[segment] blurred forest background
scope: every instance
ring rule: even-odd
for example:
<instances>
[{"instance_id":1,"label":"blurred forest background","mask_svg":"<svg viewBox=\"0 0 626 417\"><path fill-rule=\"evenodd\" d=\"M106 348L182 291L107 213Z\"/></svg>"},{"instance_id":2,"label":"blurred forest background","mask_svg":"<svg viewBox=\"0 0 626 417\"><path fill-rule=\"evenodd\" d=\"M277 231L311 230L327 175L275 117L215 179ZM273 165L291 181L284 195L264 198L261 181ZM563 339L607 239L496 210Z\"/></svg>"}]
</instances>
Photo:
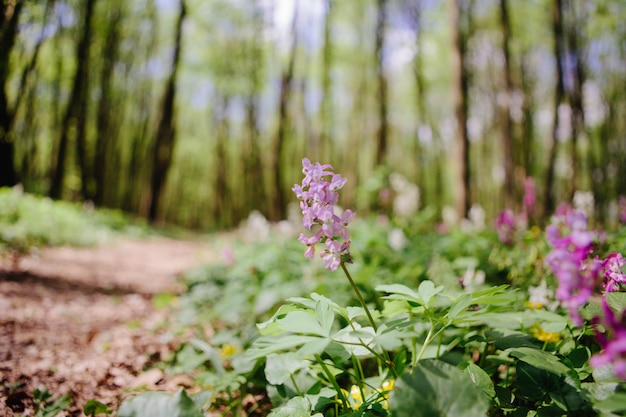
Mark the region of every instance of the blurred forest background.
<instances>
[{"instance_id":1,"label":"blurred forest background","mask_svg":"<svg viewBox=\"0 0 626 417\"><path fill-rule=\"evenodd\" d=\"M97 206L119 208L146 218L201 229L234 227L254 209L275 220L285 218L293 184L301 181L301 158L330 163L349 180L340 203L357 210L384 209L390 174L398 174L419 187L420 206L440 209L449 204L463 217L478 202L492 219L501 208L520 209L529 177L537 190L536 222L549 215L560 201L571 201L575 191L593 191L597 219L609 223L615 216L620 195L626 195L626 2L618 0L3 0L0 48L0 186L22 185L25 191L67 200L91 201Z\"/></svg>"}]
</instances>

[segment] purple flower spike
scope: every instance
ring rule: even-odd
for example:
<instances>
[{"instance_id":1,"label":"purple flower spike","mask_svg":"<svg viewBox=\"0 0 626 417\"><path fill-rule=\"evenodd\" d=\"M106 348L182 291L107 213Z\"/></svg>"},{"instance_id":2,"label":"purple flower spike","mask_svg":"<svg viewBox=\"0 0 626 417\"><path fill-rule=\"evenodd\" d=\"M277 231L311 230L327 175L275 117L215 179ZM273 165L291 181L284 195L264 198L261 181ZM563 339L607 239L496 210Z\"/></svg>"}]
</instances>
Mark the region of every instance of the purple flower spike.
<instances>
[{"instance_id":1,"label":"purple flower spike","mask_svg":"<svg viewBox=\"0 0 626 417\"><path fill-rule=\"evenodd\" d=\"M341 217L335 214L335 206L338 200L338 190L344 186L347 180L338 174L334 173L331 165L323 165L319 163L312 164L309 159L304 158L302 162L304 178L301 185L296 184L292 189L299 201L303 216L303 226L310 230L318 225L319 229L311 238L301 233L299 240L308 247L305 253L306 257L313 258L315 251L316 243L323 243L326 247L321 254L326 269L336 270L344 259L349 259L350 238L347 226L355 217L354 213L346 209Z\"/></svg>"},{"instance_id":2,"label":"purple flower spike","mask_svg":"<svg viewBox=\"0 0 626 417\"><path fill-rule=\"evenodd\" d=\"M514 236L516 227L515 222L515 216L511 210L504 210L499 213L494 225L497 233L499 241L503 243L508 245L512 245L514 241Z\"/></svg>"},{"instance_id":3,"label":"purple flower spike","mask_svg":"<svg viewBox=\"0 0 626 417\"><path fill-rule=\"evenodd\" d=\"M606 292L612 292L619 291L622 285L626 285L626 274L622 271L625 261L622 255L618 253L612 253L603 262L602 266L604 270L604 283L603 285Z\"/></svg>"},{"instance_id":4,"label":"purple flower spike","mask_svg":"<svg viewBox=\"0 0 626 417\"><path fill-rule=\"evenodd\" d=\"M580 308L585 305L588 299L592 294L596 283L601 263L592 261L588 263L584 263L591 251L592 241L592 234L586 230L587 222L583 212L571 211L565 214L565 223L562 216L556 218L557 223L546 227L546 238L554 250L546 257L546 261L557 278L559 286L556 292L556 297L569 311L571 319L578 325L582 325L582 319L579 312ZM570 234L564 234L560 226Z\"/></svg>"},{"instance_id":5,"label":"purple flower spike","mask_svg":"<svg viewBox=\"0 0 626 417\"><path fill-rule=\"evenodd\" d=\"M596 324L601 324L605 329L605 333L596 332L596 337L603 349L601 353L591 357L590 364L594 367L599 367L611 364L616 375L621 379L626 380L626 314L622 312L621 317L617 317L606 301L606 297L603 297L602 305L604 314L602 319L596 319Z\"/></svg>"}]
</instances>

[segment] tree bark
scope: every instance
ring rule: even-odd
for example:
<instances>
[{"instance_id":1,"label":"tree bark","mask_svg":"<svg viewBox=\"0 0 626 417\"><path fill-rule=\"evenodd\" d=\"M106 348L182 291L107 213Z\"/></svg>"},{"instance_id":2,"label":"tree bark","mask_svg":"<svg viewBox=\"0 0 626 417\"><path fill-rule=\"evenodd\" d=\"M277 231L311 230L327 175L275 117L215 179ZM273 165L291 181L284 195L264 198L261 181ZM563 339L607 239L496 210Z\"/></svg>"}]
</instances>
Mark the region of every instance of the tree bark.
<instances>
[{"instance_id":1,"label":"tree bark","mask_svg":"<svg viewBox=\"0 0 626 417\"><path fill-rule=\"evenodd\" d=\"M186 14L186 4L185 0L181 0L180 5L180 10L177 22L176 31L176 37L174 47L174 57L171 70L162 102L160 118L156 134L152 157L151 194L148 217L151 222L157 221L158 212L167 175L170 166L174 148L176 135L174 123L175 123L175 101L177 89L176 86L176 77L179 65L182 45L182 34L183 24Z\"/></svg>"},{"instance_id":2,"label":"tree bark","mask_svg":"<svg viewBox=\"0 0 626 417\"><path fill-rule=\"evenodd\" d=\"M504 204L506 208L512 209L516 209L516 188L515 173L514 148L513 127L510 112L510 103L513 92L513 83L511 71L510 56L510 47L509 43L511 36L510 22L508 8L507 0L500 0L500 18L502 29L502 47L504 63L504 76L505 84L504 99L501 104L502 122L502 132L504 163Z\"/></svg>"},{"instance_id":3,"label":"tree bark","mask_svg":"<svg viewBox=\"0 0 626 417\"><path fill-rule=\"evenodd\" d=\"M112 90L113 72L118 53L118 48L120 40L120 34L121 10L116 7L110 13L103 56L102 67L100 75L100 87L101 95L98 107L97 122L96 152L94 158L94 170L95 188L94 203L102 206L105 202L105 190L107 186L107 178L110 178L109 171L111 168L109 163L111 145L117 135L112 131L113 127L112 120L115 109L112 102Z\"/></svg>"},{"instance_id":4,"label":"tree bark","mask_svg":"<svg viewBox=\"0 0 626 417\"><path fill-rule=\"evenodd\" d=\"M258 123L259 96L262 86L262 80L261 69L263 65L263 54L262 45L259 43L262 35L262 18L260 14L259 6L255 0L254 4L255 10L254 18L255 32L255 36L252 40L252 63L250 76L252 83L252 88L246 100L246 119L248 142L245 152L244 157L246 169L246 181L244 182L246 189L246 197L244 201L246 211L249 212L255 209L259 209L265 215L269 214L270 207L267 207L266 202L265 178L262 163L259 141L261 137L259 130Z\"/></svg>"},{"instance_id":5,"label":"tree bark","mask_svg":"<svg viewBox=\"0 0 626 417\"><path fill-rule=\"evenodd\" d=\"M569 93L569 100L571 108L571 120L572 142L571 147L570 162L572 169L572 173L569 184L569 196L572 200L578 185L579 162L578 153L578 136L585 130L583 100L583 87L585 79L585 74L581 49L579 34L583 31L578 25L579 18L571 1L567 2L570 19L570 24L567 32L569 56L573 57L574 65L572 69L572 87Z\"/></svg>"},{"instance_id":6,"label":"tree bark","mask_svg":"<svg viewBox=\"0 0 626 417\"><path fill-rule=\"evenodd\" d=\"M469 27L464 30L461 18L461 0L452 0L451 16L453 35L452 59L454 84L454 105L456 121L455 156L456 174L454 180L455 207L460 218L466 218L470 205L470 181L469 158L469 140L467 128L469 101L468 93L469 89L469 76L466 66L465 58L467 46L467 39L470 31ZM472 7L471 1L466 12L469 21Z\"/></svg>"},{"instance_id":7,"label":"tree bark","mask_svg":"<svg viewBox=\"0 0 626 417\"><path fill-rule=\"evenodd\" d=\"M543 218L544 220L551 215L555 208L555 196L553 192L554 184L555 165L557 152L558 136L559 125L561 122L559 115L559 108L564 99L564 77L562 59L562 45L563 33L562 10L562 0L554 0L552 14L552 26L554 47L553 51L556 65L556 83L554 105L554 116L552 130L552 140L550 144L548 162L545 181Z\"/></svg>"},{"instance_id":8,"label":"tree bark","mask_svg":"<svg viewBox=\"0 0 626 417\"><path fill-rule=\"evenodd\" d=\"M273 205L272 216L272 220L280 220L285 218L286 200L284 185L284 169L282 161L285 148L287 130L289 122L288 111L288 106L292 88L292 82L294 70L298 38L297 33L297 25L298 7L296 1L292 24L292 35L293 39L290 51L288 64L282 75L279 102L279 114L278 127L274 144L274 156L272 161L274 176L275 201Z\"/></svg>"},{"instance_id":9,"label":"tree bark","mask_svg":"<svg viewBox=\"0 0 626 417\"><path fill-rule=\"evenodd\" d=\"M2 32L0 36L0 187L5 186L14 186L17 182L17 175L15 167L14 158L15 147L11 129L13 123L14 111L10 108L6 91L9 74L9 58L16 40L19 19L24 1L18 1L12 5L5 1L2 2Z\"/></svg>"},{"instance_id":10,"label":"tree bark","mask_svg":"<svg viewBox=\"0 0 626 417\"><path fill-rule=\"evenodd\" d=\"M376 65L376 70L378 85L378 119L379 124L376 139L377 143L376 148L376 166L384 165L388 152L388 136L389 132L388 113L388 85L384 65L384 43L387 17L386 4L386 0L378 0L377 21L375 43Z\"/></svg>"},{"instance_id":11,"label":"tree bark","mask_svg":"<svg viewBox=\"0 0 626 417\"><path fill-rule=\"evenodd\" d=\"M332 138L333 112L331 71L333 62L333 49L331 33L331 20L333 4L333 0L326 0L326 12L324 30L323 66L322 73L322 97L320 107L320 131L318 160L322 163L329 163L332 152Z\"/></svg>"},{"instance_id":12,"label":"tree bark","mask_svg":"<svg viewBox=\"0 0 626 417\"><path fill-rule=\"evenodd\" d=\"M58 154L49 192L49 197L57 199L62 197L66 165L67 149L70 139L70 134L75 130L75 138L78 162L81 174L81 190L84 198L90 198L89 184L90 178L88 171L89 167L86 158L86 138L87 106L89 67L89 48L91 43L92 29L92 16L96 0L86 0L83 29L76 51L76 71L68 104L61 125Z\"/></svg>"}]
</instances>

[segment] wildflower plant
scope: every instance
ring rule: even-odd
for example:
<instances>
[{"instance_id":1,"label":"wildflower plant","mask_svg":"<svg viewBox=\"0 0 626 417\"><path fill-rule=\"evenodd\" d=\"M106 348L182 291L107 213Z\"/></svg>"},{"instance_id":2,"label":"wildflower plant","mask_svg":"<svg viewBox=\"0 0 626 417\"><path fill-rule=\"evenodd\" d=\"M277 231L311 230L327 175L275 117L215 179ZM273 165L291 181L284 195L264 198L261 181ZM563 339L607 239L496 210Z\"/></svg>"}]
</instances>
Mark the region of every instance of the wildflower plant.
<instances>
[{"instance_id":1,"label":"wildflower plant","mask_svg":"<svg viewBox=\"0 0 626 417\"><path fill-rule=\"evenodd\" d=\"M195 377L204 390L190 395L203 412L234 410L233 415L265 415L246 410L246 397L264 392L271 408L270 417L305 416L481 417L486 416L617 416L626 414L626 338L624 258L620 255L600 253L597 234L588 230L586 217L563 206L544 235L537 225L528 230L511 216L503 218L501 241L492 231L473 228L469 235L458 227L443 235L427 224L399 218L357 220L353 211L339 208L340 192L347 180L330 166L303 159L302 164L304 179L292 188L299 201L304 231L298 237L281 243L265 240L263 253L253 247L231 265L190 280L190 292L180 306L202 305L221 327L230 325L229 316L244 317L257 331L242 330L240 343L232 343L227 328L212 336L210 344L194 338L177 358L196 358L204 364ZM181 409L192 403L184 396L169 397ZM398 246L383 238L393 231L404 239ZM321 259L320 265L307 262L317 254Z\"/></svg>"},{"instance_id":2,"label":"wildflower plant","mask_svg":"<svg viewBox=\"0 0 626 417\"><path fill-rule=\"evenodd\" d=\"M328 297L313 292L309 297L292 297L268 320L258 325L261 336L246 353L250 360L265 359L265 374L272 389L274 401L278 406L276 413L297 408L303 413L331 415L384 415L395 409L394 416L414 415L415 409L401 411L406 401L428 402L428 393L413 391L417 374L434 386L440 399L447 398L450 388L445 384L451 380L460 385L467 384L464 395L449 398L437 406L439 411L427 415L448 415L454 407L465 410L465 416L484 415L490 405L479 384L473 383L472 378L480 378L485 386L493 388L486 373L468 361L459 368L438 362L459 342L456 327L482 326L487 315L507 308L517 297L504 286L477 289L471 292L459 287L454 292L446 293L443 286L425 279L414 289L399 283L375 286L381 301L368 305L346 265L352 263L348 226L355 216L351 210L340 211L337 206L339 191L347 180L334 172L332 166L312 163L306 158L302 161L304 180L292 188L300 203L304 227L311 232L298 238L306 246L305 257L312 258L320 245L324 266L331 271L342 270L359 302L359 306L341 306Z\"/></svg>"}]
</instances>

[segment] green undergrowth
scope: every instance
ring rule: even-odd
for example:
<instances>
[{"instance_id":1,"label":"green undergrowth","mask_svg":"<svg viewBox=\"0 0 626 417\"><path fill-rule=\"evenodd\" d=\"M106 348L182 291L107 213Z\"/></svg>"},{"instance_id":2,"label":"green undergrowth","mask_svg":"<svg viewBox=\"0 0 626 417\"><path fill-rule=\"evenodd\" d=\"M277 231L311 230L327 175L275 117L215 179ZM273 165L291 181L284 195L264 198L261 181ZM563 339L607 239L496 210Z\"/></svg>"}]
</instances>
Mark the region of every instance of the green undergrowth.
<instances>
[{"instance_id":1,"label":"green undergrowth","mask_svg":"<svg viewBox=\"0 0 626 417\"><path fill-rule=\"evenodd\" d=\"M188 231L182 231L173 227L151 227L144 221L130 217L121 211L103 208L95 208L91 205L52 200L46 197L25 193L16 188L0 188L0 255L22 256L38 248L53 246L88 246L104 242L112 238L122 236L131 237L164 236L186 238L190 236L197 237Z\"/></svg>"},{"instance_id":2,"label":"green undergrowth","mask_svg":"<svg viewBox=\"0 0 626 417\"><path fill-rule=\"evenodd\" d=\"M353 263L347 266L381 329L370 345L388 349L397 375L381 374L372 355L352 347L372 335L357 329L366 324L354 292L342 274L325 270L318 256L311 260L303 257L304 248L294 235L275 233L260 242L242 232L225 246L223 261L188 272L184 278L187 291L170 301L177 306L173 330L194 335L160 366L169 373L193 375L195 383L188 396L161 394L160 400L177 410L175 403L186 404L190 415L208 411L222 415L266 415L271 408L273 417L303 415L319 416L444 415L464 409L468 416L616 416L625 414L617 403L623 399L626 387L605 370L591 371L588 358L598 351L591 327L575 328L564 311L529 305L529 294L542 286L554 289L557 283L543 261L550 250L543 231L537 227L518 231L514 244L501 244L492 228L453 229L441 234L429 217L398 224L371 218L351 224ZM595 249L599 257L610 251L623 251L626 233L623 228L609 232ZM138 406L149 399L141 396L121 409L121 415L143 416ZM397 385L389 404L380 378L395 380ZM400 229L405 239L400 248L391 244L390 235ZM244 401L248 394L263 398L267 403L252 406ZM364 375L360 393L350 392ZM330 374L341 384L332 389ZM337 393L339 388L350 394L343 399ZM622 309L624 299L613 300ZM450 385L459 394L450 397ZM370 395L366 401L355 399Z\"/></svg>"}]
</instances>

